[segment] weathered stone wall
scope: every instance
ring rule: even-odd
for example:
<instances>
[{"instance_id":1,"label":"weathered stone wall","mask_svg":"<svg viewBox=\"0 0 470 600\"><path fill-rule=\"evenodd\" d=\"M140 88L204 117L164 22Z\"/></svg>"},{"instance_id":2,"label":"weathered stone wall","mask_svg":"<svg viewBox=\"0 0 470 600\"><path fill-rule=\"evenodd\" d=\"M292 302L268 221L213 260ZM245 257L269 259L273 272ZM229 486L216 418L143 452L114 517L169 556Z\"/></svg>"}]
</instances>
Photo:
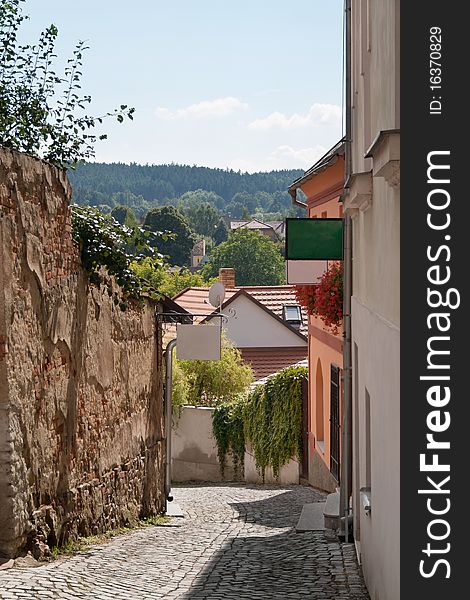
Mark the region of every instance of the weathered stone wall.
<instances>
[{"instance_id":1,"label":"weathered stone wall","mask_svg":"<svg viewBox=\"0 0 470 600\"><path fill-rule=\"evenodd\" d=\"M47 549L43 544L55 545L79 534L91 534L133 521L140 516L161 512L164 507L164 469L162 361L160 332L156 325L155 304L148 302L144 308L132 307L123 312L114 305L106 289L89 286L71 237L69 200L72 192L66 176L61 170L30 157L0 148L0 554L12 557L28 546L37 554Z\"/></svg>"}]
</instances>

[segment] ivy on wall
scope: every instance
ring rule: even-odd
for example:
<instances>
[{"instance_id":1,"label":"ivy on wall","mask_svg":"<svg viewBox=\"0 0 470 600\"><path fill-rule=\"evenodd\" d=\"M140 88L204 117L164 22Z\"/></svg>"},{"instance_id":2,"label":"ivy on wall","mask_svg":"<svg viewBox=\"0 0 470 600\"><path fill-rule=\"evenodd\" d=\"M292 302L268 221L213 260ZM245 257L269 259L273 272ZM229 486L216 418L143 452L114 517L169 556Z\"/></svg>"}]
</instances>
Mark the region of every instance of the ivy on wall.
<instances>
[{"instance_id":1,"label":"ivy on wall","mask_svg":"<svg viewBox=\"0 0 470 600\"><path fill-rule=\"evenodd\" d=\"M250 396L244 410L245 437L251 444L256 465L264 479L266 467L271 467L274 475L277 479L281 467L286 464L294 457L300 458L302 454L302 380L308 378L308 368L292 366L284 369L275 375L269 378L265 384L255 389Z\"/></svg>"},{"instance_id":2,"label":"ivy on wall","mask_svg":"<svg viewBox=\"0 0 470 600\"><path fill-rule=\"evenodd\" d=\"M227 456L231 456L233 462L236 479L243 477L244 467L245 443L243 411L246 400L242 396L238 401L221 405L215 408L212 418L213 433L217 444L218 458L222 477L224 477L227 460Z\"/></svg>"},{"instance_id":3,"label":"ivy on wall","mask_svg":"<svg viewBox=\"0 0 470 600\"><path fill-rule=\"evenodd\" d=\"M249 395L234 402L220 405L213 412L213 432L216 440L222 475L229 455L239 464L244 454L246 442L250 442L257 467L264 479L266 468L271 467L276 478L279 476L280 469L294 457L300 458L302 454L302 381L307 379L309 370L305 367L292 366L281 371L268 379L264 385L257 386Z\"/></svg>"},{"instance_id":4,"label":"ivy on wall","mask_svg":"<svg viewBox=\"0 0 470 600\"><path fill-rule=\"evenodd\" d=\"M114 303L124 310L129 299L140 300L143 294L155 298L159 297L158 291L153 288L147 281L137 275L131 267L131 261L150 255L154 256L153 260L162 267L161 258L148 243L148 236L155 235L136 227L130 228L122 225L110 216L104 215L94 208L73 205L72 210L72 237L79 247L82 264L88 275L90 282L99 285L103 281L101 270L104 268L108 275L113 276L121 289L121 294L114 293Z\"/></svg>"}]
</instances>

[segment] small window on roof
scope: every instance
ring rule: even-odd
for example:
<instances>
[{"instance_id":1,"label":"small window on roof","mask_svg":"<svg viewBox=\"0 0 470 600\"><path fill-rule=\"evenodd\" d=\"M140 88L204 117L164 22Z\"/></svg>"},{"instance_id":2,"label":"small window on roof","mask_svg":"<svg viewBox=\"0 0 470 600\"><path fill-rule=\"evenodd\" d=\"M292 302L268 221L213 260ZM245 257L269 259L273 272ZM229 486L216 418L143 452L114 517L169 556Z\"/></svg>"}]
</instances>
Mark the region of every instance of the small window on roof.
<instances>
[{"instance_id":1,"label":"small window on roof","mask_svg":"<svg viewBox=\"0 0 470 600\"><path fill-rule=\"evenodd\" d=\"M283 316L284 320L292 326L296 327L300 327L302 324L302 315L300 305L283 305Z\"/></svg>"}]
</instances>

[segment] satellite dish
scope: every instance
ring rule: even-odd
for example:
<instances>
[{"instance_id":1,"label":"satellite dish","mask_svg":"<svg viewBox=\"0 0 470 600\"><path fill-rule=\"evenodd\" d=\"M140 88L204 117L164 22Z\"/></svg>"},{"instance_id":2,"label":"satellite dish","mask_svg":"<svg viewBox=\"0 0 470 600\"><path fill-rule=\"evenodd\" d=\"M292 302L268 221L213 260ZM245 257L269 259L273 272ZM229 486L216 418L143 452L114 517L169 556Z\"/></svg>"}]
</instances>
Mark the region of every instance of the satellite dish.
<instances>
[{"instance_id":1,"label":"satellite dish","mask_svg":"<svg viewBox=\"0 0 470 600\"><path fill-rule=\"evenodd\" d=\"M220 307L224 301L225 297L225 289L224 285L220 282L215 282L210 288L208 297L210 304L216 308Z\"/></svg>"}]
</instances>

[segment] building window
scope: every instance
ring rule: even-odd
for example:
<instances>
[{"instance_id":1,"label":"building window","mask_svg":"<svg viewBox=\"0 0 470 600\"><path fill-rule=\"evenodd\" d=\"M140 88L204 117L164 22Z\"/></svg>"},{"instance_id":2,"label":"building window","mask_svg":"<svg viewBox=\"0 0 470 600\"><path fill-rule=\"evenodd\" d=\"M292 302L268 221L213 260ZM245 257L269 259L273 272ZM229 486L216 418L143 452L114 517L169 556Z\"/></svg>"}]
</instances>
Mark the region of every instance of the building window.
<instances>
[{"instance_id":1,"label":"building window","mask_svg":"<svg viewBox=\"0 0 470 600\"><path fill-rule=\"evenodd\" d=\"M354 369L353 374L354 396L353 400L354 408L354 434L353 438L354 442L353 458L354 462L354 483L355 505L355 510L359 512L361 498L360 497L360 487L359 483L360 479L359 475L360 465L360 450L359 446L360 434L359 425L360 421L359 412L359 396L358 373L359 373L358 364L359 359L358 352L358 347L356 343L354 343ZM360 542L360 519L355 519L354 526L354 535L356 540Z\"/></svg>"},{"instance_id":2,"label":"building window","mask_svg":"<svg viewBox=\"0 0 470 600\"><path fill-rule=\"evenodd\" d=\"M316 440L320 450L324 453L324 410L323 387L323 380L321 361L318 358L316 371L315 402L316 428Z\"/></svg>"},{"instance_id":3,"label":"building window","mask_svg":"<svg viewBox=\"0 0 470 600\"><path fill-rule=\"evenodd\" d=\"M302 324L302 316L301 309L300 305L283 305L283 317L286 322L290 325L294 327L300 328Z\"/></svg>"},{"instance_id":4,"label":"building window","mask_svg":"<svg viewBox=\"0 0 470 600\"><path fill-rule=\"evenodd\" d=\"M371 427L370 400L370 396L366 387L365 389L365 424L366 466L365 464L366 470L365 476L366 480L365 483L367 488L371 488Z\"/></svg>"},{"instance_id":5,"label":"building window","mask_svg":"<svg viewBox=\"0 0 470 600\"><path fill-rule=\"evenodd\" d=\"M327 218L327 211L325 211L321 213L321 218Z\"/></svg>"}]
</instances>

